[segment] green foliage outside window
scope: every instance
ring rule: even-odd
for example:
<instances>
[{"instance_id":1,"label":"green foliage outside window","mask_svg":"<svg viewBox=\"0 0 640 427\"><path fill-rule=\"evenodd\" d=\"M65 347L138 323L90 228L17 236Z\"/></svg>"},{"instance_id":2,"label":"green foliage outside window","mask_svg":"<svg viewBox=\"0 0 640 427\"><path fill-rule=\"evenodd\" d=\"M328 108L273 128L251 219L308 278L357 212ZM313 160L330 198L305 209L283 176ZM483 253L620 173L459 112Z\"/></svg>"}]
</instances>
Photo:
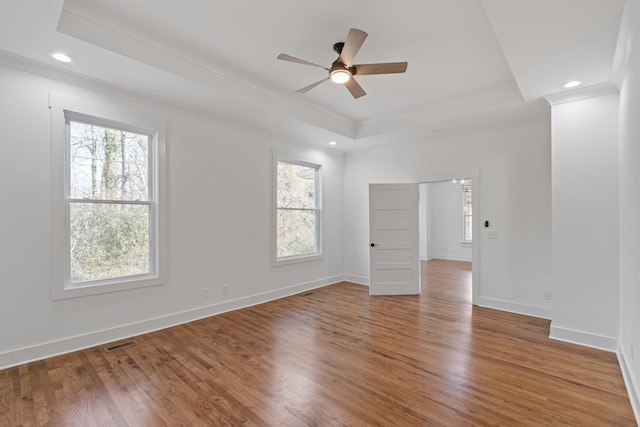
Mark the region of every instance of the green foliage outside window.
<instances>
[{"instance_id":1,"label":"green foliage outside window","mask_svg":"<svg viewBox=\"0 0 640 427\"><path fill-rule=\"evenodd\" d=\"M277 161L277 206L276 231L277 253L278 258L313 254L318 252L317 231L318 222L317 191L317 168L279 161Z\"/></svg>"},{"instance_id":2,"label":"green foliage outside window","mask_svg":"<svg viewBox=\"0 0 640 427\"><path fill-rule=\"evenodd\" d=\"M70 282L77 283L150 273L150 210L149 159L150 137L146 135L70 120L69 125L69 226Z\"/></svg>"}]
</instances>

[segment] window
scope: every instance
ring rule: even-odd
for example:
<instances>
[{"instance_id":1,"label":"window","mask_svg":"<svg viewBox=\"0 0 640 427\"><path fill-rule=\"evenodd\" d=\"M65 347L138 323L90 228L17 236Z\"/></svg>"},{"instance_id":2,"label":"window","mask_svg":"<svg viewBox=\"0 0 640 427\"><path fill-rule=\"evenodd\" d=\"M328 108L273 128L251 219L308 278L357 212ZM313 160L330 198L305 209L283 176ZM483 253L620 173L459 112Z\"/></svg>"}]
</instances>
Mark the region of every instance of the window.
<instances>
[{"instance_id":1,"label":"window","mask_svg":"<svg viewBox=\"0 0 640 427\"><path fill-rule=\"evenodd\" d=\"M68 285L76 286L91 282L151 274L154 270L151 244L153 240L153 203L154 197L152 184L153 168L150 160L153 156L153 132L133 129L121 124L105 124L98 119L67 113L66 122L68 135L67 150L67 195L66 199L68 252Z\"/></svg>"},{"instance_id":2,"label":"window","mask_svg":"<svg viewBox=\"0 0 640 427\"><path fill-rule=\"evenodd\" d=\"M304 261L317 258L321 255L320 235L319 181L319 166L314 164L276 160L275 187L276 201L275 242L275 257L277 262L287 262Z\"/></svg>"},{"instance_id":3,"label":"window","mask_svg":"<svg viewBox=\"0 0 640 427\"><path fill-rule=\"evenodd\" d=\"M163 283L161 260L163 256L161 217L163 203L160 173L163 163L163 146L158 128L153 129L154 122L147 120L136 121L131 113L115 114L110 110L109 118L75 112L84 109L81 102L72 102L74 110L65 108L68 99L51 95L52 122L52 184L53 188L52 267L52 299L59 299L135 288ZM104 112L99 108L86 108L94 114Z\"/></svg>"},{"instance_id":4,"label":"window","mask_svg":"<svg viewBox=\"0 0 640 427\"><path fill-rule=\"evenodd\" d=\"M463 225L464 229L464 233L463 240L466 242L472 242L472 188L470 187L463 192L463 217L464 223Z\"/></svg>"}]
</instances>

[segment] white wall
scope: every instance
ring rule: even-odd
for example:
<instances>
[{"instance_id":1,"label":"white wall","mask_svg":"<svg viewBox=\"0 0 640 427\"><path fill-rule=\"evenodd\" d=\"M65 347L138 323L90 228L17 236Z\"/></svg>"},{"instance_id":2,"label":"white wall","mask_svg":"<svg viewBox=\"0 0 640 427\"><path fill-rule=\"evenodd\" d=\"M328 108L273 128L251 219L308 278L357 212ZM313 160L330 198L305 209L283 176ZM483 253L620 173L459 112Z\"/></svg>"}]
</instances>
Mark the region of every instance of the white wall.
<instances>
[{"instance_id":1,"label":"white wall","mask_svg":"<svg viewBox=\"0 0 640 427\"><path fill-rule=\"evenodd\" d=\"M462 193L455 190L451 181L442 181L420 185L425 188L425 194L426 200L420 202L425 205L424 213L427 233L426 250L421 250L421 254L426 252L426 256L421 259L442 259L466 261L472 261L472 249L470 244L462 243L464 230L464 219Z\"/></svg>"},{"instance_id":2,"label":"white wall","mask_svg":"<svg viewBox=\"0 0 640 427\"><path fill-rule=\"evenodd\" d=\"M552 202L553 318L551 330L552 337L614 350L618 335L619 295L618 286L619 277L618 236L619 229L618 214L618 94L614 94L558 104L552 106Z\"/></svg>"},{"instance_id":3,"label":"white wall","mask_svg":"<svg viewBox=\"0 0 640 427\"><path fill-rule=\"evenodd\" d=\"M420 260L427 260L429 257L428 253L429 245L430 232L428 229L428 216L427 214L429 206L429 195L428 197L429 188L428 184L423 183L419 185L419 242Z\"/></svg>"},{"instance_id":4,"label":"white wall","mask_svg":"<svg viewBox=\"0 0 640 427\"><path fill-rule=\"evenodd\" d=\"M638 32L640 13L640 2L636 1L627 3L627 20L634 16L634 29L635 43L627 45L633 47L620 94L619 148L620 186L620 311L619 350L621 357L621 365L625 374L630 395L637 417L640 421L640 119L640 44L638 40Z\"/></svg>"},{"instance_id":5,"label":"white wall","mask_svg":"<svg viewBox=\"0 0 640 427\"><path fill-rule=\"evenodd\" d=\"M0 65L0 131L3 153L0 157L1 202L0 219L0 368L49 355L112 340L341 280L343 276L342 216L343 212L343 157L341 153L316 151L278 143L258 135L112 97ZM167 123L168 209L168 283L162 286L56 301L50 300L49 224L51 215L50 166L50 126L48 96L51 91L75 97L86 97L124 106ZM322 165L324 200L324 260L273 268L271 264L272 152L274 148L303 152ZM209 287L211 295L208 299L201 299L202 287ZM229 295L222 296L221 284L229 284Z\"/></svg>"},{"instance_id":6,"label":"white wall","mask_svg":"<svg viewBox=\"0 0 640 427\"><path fill-rule=\"evenodd\" d=\"M367 151L349 152L345 157L345 273L349 279L368 284L369 276L368 222L368 183L425 182L433 174L479 169L479 180L474 182L474 190L478 189L479 205L474 207L474 214L491 221L491 228L498 232L498 240L487 240L486 229L478 230L473 245L479 245L479 304L550 318L551 302L544 300L544 292L551 284L551 217L550 128L549 123L446 137L434 141Z\"/></svg>"}]
</instances>

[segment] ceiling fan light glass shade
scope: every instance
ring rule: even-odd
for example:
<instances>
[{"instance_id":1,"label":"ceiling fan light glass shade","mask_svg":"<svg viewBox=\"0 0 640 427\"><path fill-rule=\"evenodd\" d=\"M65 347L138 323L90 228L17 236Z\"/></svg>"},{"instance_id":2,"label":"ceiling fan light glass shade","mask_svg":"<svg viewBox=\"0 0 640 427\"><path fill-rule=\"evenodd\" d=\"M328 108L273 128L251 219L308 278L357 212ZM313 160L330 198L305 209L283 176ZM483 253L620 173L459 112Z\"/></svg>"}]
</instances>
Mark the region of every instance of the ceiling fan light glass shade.
<instances>
[{"instance_id":1,"label":"ceiling fan light glass shade","mask_svg":"<svg viewBox=\"0 0 640 427\"><path fill-rule=\"evenodd\" d=\"M335 70L330 73L330 78L334 83L343 84L347 82L351 77L351 75L348 71L344 70Z\"/></svg>"}]
</instances>

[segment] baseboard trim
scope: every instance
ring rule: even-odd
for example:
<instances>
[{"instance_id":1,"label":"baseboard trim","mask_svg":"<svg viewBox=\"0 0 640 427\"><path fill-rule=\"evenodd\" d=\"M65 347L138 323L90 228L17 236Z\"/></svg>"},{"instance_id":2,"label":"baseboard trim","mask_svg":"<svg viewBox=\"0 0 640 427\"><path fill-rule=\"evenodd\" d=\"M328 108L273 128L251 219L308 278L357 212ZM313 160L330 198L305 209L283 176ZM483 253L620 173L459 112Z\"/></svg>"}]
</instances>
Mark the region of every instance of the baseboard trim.
<instances>
[{"instance_id":1,"label":"baseboard trim","mask_svg":"<svg viewBox=\"0 0 640 427\"><path fill-rule=\"evenodd\" d=\"M436 254L428 257L427 260L438 259L444 260L459 261L472 262L472 258L470 257L459 256L442 254Z\"/></svg>"},{"instance_id":2,"label":"baseboard trim","mask_svg":"<svg viewBox=\"0 0 640 427\"><path fill-rule=\"evenodd\" d=\"M250 296L227 301L129 324L90 333L75 336L0 353L0 370L47 358L80 350L144 334L232 311L260 304L337 283L347 280L343 274Z\"/></svg>"},{"instance_id":3,"label":"baseboard trim","mask_svg":"<svg viewBox=\"0 0 640 427\"><path fill-rule=\"evenodd\" d=\"M618 339L591 333L583 331L574 330L569 328L559 327L551 323L549 338L561 341L612 352L616 352L618 348Z\"/></svg>"},{"instance_id":4,"label":"baseboard trim","mask_svg":"<svg viewBox=\"0 0 640 427\"><path fill-rule=\"evenodd\" d=\"M617 354L624 381L629 397L636 421L640 426L640 388L636 380L636 376L634 375L632 367L627 362L628 359L623 345L618 340Z\"/></svg>"},{"instance_id":5,"label":"baseboard trim","mask_svg":"<svg viewBox=\"0 0 640 427\"><path fill-rule=\"evenodd\" d=\"M477 305L484 307L513 313L550 320L552 317L552 309L547 308L516 303L507 301L479 296L477 301Z\"/></svg>"},{"instance_id":6,"label":"baseboard trim","mask_svg":"<svg viewBox=\"0 0 640 427\"><path fill-rule=\"evenodd\" d=\"M350 275L348 275L348 274L344 276L344 280L350 282L361 285L368 286L370 285L370 282L369 277Z\"/></svg>"}]
</instances>

